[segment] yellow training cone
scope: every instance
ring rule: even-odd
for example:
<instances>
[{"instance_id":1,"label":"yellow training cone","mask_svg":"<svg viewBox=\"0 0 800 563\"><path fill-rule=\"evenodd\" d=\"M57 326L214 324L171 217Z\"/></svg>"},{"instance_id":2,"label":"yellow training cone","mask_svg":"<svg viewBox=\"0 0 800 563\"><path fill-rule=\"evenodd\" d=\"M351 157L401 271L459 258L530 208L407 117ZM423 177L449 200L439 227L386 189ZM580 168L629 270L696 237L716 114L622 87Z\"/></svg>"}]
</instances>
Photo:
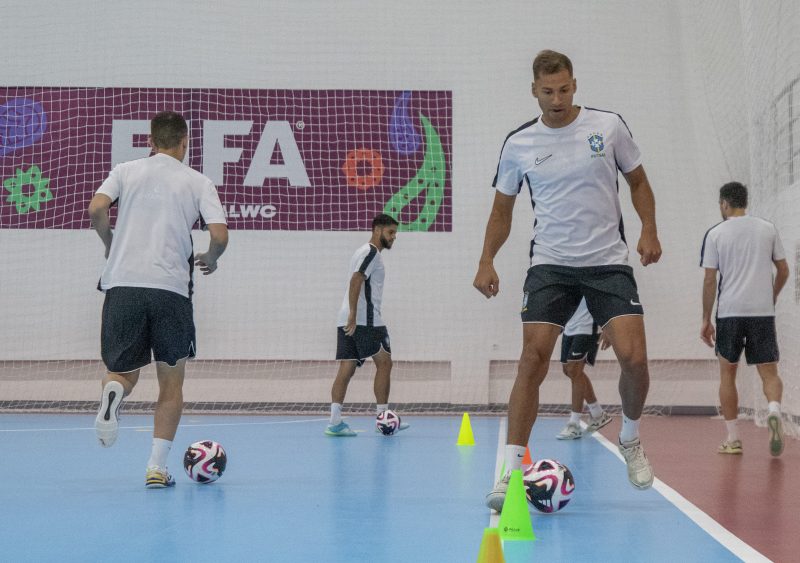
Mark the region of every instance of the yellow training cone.
<instances>
[{"instance_id":1,"label":"yellow training cone","mask_svg":"<svg viewBox=\"0 0 800 563\"><path fill-rule=\"evenodd\" d=\"M503 551L498 529L496 528L485 528L479 553L477 563L505 563Z\"/></svg>"},{"instance_id":2,"label":"yellow training cone","mask_svg":"<svg viewBox=\"0 0 800 563\"><path fill-rule=\"evenodd\" d=\"M468 413L464 412L457 442L457 446L471 446L475 445L475 442Z\"/></svg>"}]
</instances>

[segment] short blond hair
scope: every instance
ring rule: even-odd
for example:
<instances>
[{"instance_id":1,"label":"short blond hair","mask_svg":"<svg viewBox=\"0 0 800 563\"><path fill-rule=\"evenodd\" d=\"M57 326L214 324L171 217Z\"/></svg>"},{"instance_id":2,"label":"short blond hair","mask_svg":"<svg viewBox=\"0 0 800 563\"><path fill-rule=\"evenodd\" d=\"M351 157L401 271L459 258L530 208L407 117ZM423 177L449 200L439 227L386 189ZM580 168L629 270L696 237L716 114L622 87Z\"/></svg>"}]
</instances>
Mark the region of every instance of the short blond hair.
<instances>
[{"instance_id":1,"label":"short blond hair","mask_svg":"<svg viewBox=\"0 0 800 563\"><path fill-rule=\"evenodd\" d=\"M542 50L536 56L533 61L532 67L534 80L545 74L554 74L566 69L569 73L571 78L573 74L573 68L571 60L565 54L550 50Z\"/></svg>"}]
</instances>

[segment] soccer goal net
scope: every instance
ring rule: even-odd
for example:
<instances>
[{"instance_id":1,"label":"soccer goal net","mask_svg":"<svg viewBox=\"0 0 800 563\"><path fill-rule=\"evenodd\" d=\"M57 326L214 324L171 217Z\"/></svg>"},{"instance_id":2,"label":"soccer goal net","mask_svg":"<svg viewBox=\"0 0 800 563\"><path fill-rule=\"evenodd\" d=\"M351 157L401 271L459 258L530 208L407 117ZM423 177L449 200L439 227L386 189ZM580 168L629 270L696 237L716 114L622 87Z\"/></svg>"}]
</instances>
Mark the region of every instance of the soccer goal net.
<instances>
[{"instance_id":1,"label":"soccer goal net","mask_svg":"<svg viewBox=\"0 0 800 563\"><path fill-rule=\"evenodd\" d=\"M651 374L650 412L714 412L717 405L717 367L713 352L698 341L702 274L697 264L703 233L718 220L717 189L733 178L751 186L752 212L777 224L794 270L800 236L795 218L800 208L800 52L795 37L800 18L793 1L638 2L584 5L569 18L551 18L538 2L507 2L500 6L415 0L382 9L354 0L336 3L239 2L233 7L207 3L186 14L177 6L144 2L161 16L143 27L138 8L87 0L68 6L13 3L3 13L14 13L0 86L0 303L0 409L92 411L104 372L99 346L102 294L95 289L104 264L101 242L90 228L86 208L93 193L116 163L148 156L148 120L160 109L179 110L190 123L190 149L185 163L210 177L218 188L231 231L229 248L214 275L196 279L194 301L199 353L188 366L185 399L190 410L238 412L325 412L335 371L336 317L346 289L350 256L369 239L370 220L378 213L392 214L402 224L395 246L382 254L387 270L383 299L394 362L391 402L408 412L504 412L521 348L519 313L533 214L524 189L517 202L511 235L494 263L501 278L501 294L488 302L472 288L493 195L491 184L504 136L539 113L530 91L530 61L541 48L559 49L572 57L579 86L575 103L621 113L640 146L656 196L663 260L645 269L637 264L638 220L622 177L620 191L631 257L645 309ZM791 418L800 415L800 353L793 344L800 334L800 290L794 272L777 308L785 409ZM619 408L618 365L608 350L588 372L602 403ZM569 409L569 382L561 373L556 350L540 399L552 413ZM346 399L353 411L371 409L373 367L369 362L355 376ZM739 380L743 412L759 419L765 407L756 376L744 367ZM150 409L158 391L150 365L126 408ZM518 21L533 25L536 33L509 31ZM205 250L207 234L194 231L195 249ZM178 38L176 28L193 31Z\"/></svg>"}]
</instances>

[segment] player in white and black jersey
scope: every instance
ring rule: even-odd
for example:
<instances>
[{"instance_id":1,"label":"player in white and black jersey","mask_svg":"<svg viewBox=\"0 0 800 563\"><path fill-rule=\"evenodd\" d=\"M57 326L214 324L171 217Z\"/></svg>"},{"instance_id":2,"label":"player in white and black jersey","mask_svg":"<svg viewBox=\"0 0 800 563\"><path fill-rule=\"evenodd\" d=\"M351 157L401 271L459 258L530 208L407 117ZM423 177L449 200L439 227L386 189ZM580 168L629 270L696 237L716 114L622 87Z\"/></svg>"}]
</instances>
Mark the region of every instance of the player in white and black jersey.
<instances>
[{"instance_id":1,"label":"player in white and black jersey","mask_svg":"<svg viewBox=\"0 0 800 563\"><path fill-rule=\"evenodd\" d=\"M597 324L589 312L585 299L582 299L577 310L564 327L562 336L561 361L563 372L571 381L571 411L569 420L565 427L557 434L556 438L562 440L580 439L585 434L579 423L585 402L591 417L586 428L586 433L593 433L611 422L611 418L598 402L591 381L585 372L586 364L593 366L601 343L601 333ZM609 347L607 341L602 341L603 349Z\"/></svg>"},{"instance_id":2,"label":"player in white and black jersey","mask_svg":"<svg viewBox=\"0 0 800 563\"><path fill-rule=\"evenodd\" d=\"M743 350L748 364L755 364L762 381L762 388L768 403L768 419L770 453L774 456L781 455L784 446L780 406L783 386L777 367L779 355L775 323L775 303L790 273L778 231L772 223L746 213L748 195L746 187L738 182L729 182L720 189L719 203L723 221L707 231L702 244L700 265L705 269L703 293L703 319L700 336L707 345L714 347L720 363L720 378L719 398L728 433L717 452L725 454L742 454L742 444L736 428L738 413L738 397L735 379L739 360ZM716 331L711 319L716 293L717 297Z\"/></svg>"},{"instance_id":3,"label":"player in white and black jersey","mask_svg":"<svg viewBox=\"0 0 800 563\"><path fill-rule=\"evenodd\" d=\"M204 275L214 273L228 240L226 218L215 186L209 178L183 164L188 146L188 128L185 119L175 112L165 111L152 118L150 142L155 155L120 164L113 169L91 200L88 211L93 225L104 244L107 262L98 287L106 294L102 314L101 354L108 371L104 379L100 408L95 421L96 434L102 446L109 447L116 441L118 433L118 413L123 397L131 393L138 381L140 369L155 359L159 390L155 412L152 448L146 471L146 487L159 488L175 485L165 463L182 414L185 363L196 351L192 301L193 266L197 264ZM194 255L191 230L198 221L210 232L209 251ZM116 227L112 233L109 220L109 208L115 204L119 207Z\"/></svg>"},{"instance_id":4,"label":"player in white and black jersey","mask_svg":"<svg viewBox=\"0 0 800 563\"><path fill-rule=\"evenodd\" d=\"M381 308L385 271L380 251L391 248L396 238L398 223L392 216L381 214L373 219L371 240L357 249L350 261L347 286L338 317L336 358L340 364L331 391L332 400L330 422L325 431L330 436L356 436L355 432L342 419L342 408L348 385L357 367L361 367L367 358L372 358L376 366L374 385L378 416L388 408L392 364L389 334L381 315ZM401 423L399 430L408 429L408 423Z\"/></svg>"},{"instance_id":5,"label":"player in white and black jersey","mask_svg":"<svg viewBox=\"0 0 800 563\"><path fill-rule=\"evenodd\" d=\"M662 252L656 229L654 196L641 163L641 154L622 118L618 114L572 105L576 86L571 62L564 54L544 50L534 58L532 92L543 113L510 134L503 145L494 183L496 190L474 286L488 298L499 293L499 280L492 261L510 233L515 197L526 182L536 216L531 244L531 264L525 284L522 311L523 347L516 380L509 401L505 472L486 499L490 509L501 510L511 470L519 468L538 411L539 387L547 372L549 359L560 331L584 297L590 313L608 335L622 369L619 387L624 411L619 448L626 461L630 482L640 490L651 486L654 476L639 440L638 427L649 385L643 313L631 267L627 265L628 250L623 229L618 192L618 174L621 170L630 186L632 201L643 225L637 248L644 266L658 261Z\"/></svg>"}]
</instances>

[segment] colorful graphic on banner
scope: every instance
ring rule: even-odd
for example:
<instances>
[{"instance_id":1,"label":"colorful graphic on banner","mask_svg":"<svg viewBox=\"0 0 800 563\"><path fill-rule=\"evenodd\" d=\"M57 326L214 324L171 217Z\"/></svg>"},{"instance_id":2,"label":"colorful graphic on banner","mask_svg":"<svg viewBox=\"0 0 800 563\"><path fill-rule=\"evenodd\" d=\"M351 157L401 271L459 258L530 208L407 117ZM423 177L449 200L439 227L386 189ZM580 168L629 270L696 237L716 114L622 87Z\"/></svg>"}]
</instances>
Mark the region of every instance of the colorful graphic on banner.
<instances>
[{"instance_id":1,"label":"colorful graphic on banner","mask_svg":"<svg viewBox=\"0 0 800 563\"><path fill-rule=\"evenodd\" d=\"M190 122L190 148L186 164L210 177L217 186L231 228L258 230L366 230L377 213L385 212L397 218L403 231L452 231L452 93L445 91L275 90L127 88L76 88L0 87L0 228L27 229L89 229L86 207L93 194L115 164L148 156L149 118L166 108L182 113Z\"/></svg>"}]
</instances>

